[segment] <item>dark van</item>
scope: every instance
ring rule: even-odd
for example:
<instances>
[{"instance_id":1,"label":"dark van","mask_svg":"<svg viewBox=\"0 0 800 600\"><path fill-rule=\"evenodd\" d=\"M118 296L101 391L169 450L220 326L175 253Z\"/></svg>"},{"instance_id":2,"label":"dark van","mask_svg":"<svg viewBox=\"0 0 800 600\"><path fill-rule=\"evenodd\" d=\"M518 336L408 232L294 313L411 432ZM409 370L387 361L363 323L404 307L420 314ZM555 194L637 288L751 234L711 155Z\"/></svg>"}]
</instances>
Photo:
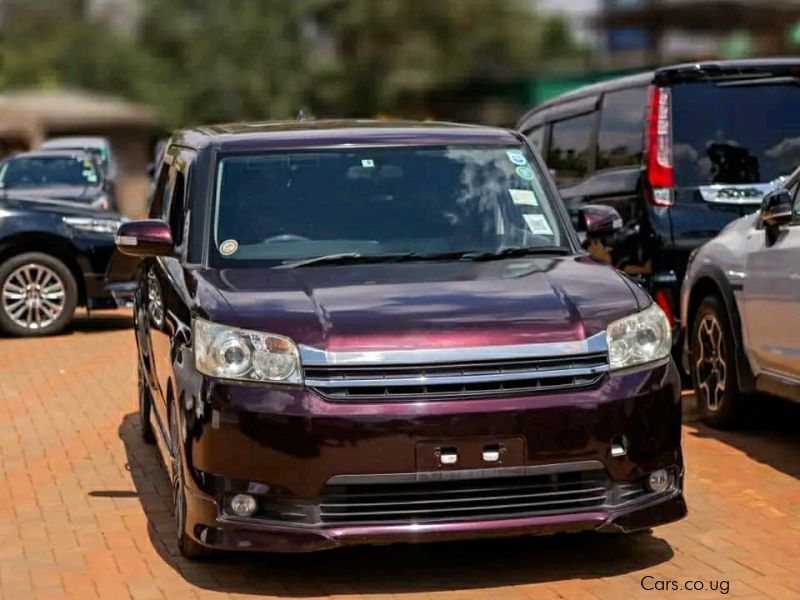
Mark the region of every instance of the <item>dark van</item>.
<instances>
[{"instance_id":1,"label":"dark van","mask_svg":"<svg viewBox=\"0 0 800 600\"><path fill-rule=\"evenodd\" d=\"M142 259L134 312L142 437L157 445L172 482L179 550L192 559L217 550L309 551L351 544L406 542L579 531L630 532L683 518L680 381L670 356L671 332L665 313L628 278L584 253L539 159L520 134L499 129L448 124L349 121L214 125L174 134L163 154L148 220L124 222L116 233L119 250ZM580 217L589 238L618 225L619 215L607 207L584 207Z\"/></svg>"},{"instance_id":2,"label":"dark van","mask_svg":"<svg viewBox=\"0 0 800 600\"><path fill-rule=\"evenodd\" d=\"M617 209L625 223L602 251L605 258L646 287L676 327L680 286L690 252L715 236L728 222L756 210L766 192L775 188L800 162L800 59L757 60L713 62L670 66L581 88L533 108L516 125L542 154L573 219L584 204L606 204Z\"/></svg>"}]
</instances>

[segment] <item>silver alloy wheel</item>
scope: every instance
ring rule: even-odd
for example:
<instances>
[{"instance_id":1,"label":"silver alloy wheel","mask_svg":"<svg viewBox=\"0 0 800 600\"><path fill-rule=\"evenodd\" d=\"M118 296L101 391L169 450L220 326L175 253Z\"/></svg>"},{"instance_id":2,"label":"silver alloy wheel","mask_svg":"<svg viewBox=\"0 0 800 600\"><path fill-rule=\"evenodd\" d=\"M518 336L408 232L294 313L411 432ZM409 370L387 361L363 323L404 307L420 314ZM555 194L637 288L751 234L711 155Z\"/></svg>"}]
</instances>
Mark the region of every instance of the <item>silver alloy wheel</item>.
<instances>
[{"instance_id":1,"label":"silver alloy wheel","mask_svg":"<svg viewBox=\"0 0 800 600\"><path fill-rule=\"evenodd\" d=\"M697 333L700 352L695 365L698 382L698 387L704 396L703 400L710 412L717 412L720 407L725 390L727 371L724 334L716 315L705 315L699 325Z\"/></svg>"},{"instance_id":2,"label":"silver alloy wheel","mask_svg":"<svg viewBox=\"0 0 800 600\"><path fill-rule=\"evenodd\" d=\"M38 330L48 327L58 319L64 310L66 299L65 285L59 274L52 269L40 263L28 263L11 272L2 284L2 308L14 324L25 329Z\"/></svg>"}]
</instances>

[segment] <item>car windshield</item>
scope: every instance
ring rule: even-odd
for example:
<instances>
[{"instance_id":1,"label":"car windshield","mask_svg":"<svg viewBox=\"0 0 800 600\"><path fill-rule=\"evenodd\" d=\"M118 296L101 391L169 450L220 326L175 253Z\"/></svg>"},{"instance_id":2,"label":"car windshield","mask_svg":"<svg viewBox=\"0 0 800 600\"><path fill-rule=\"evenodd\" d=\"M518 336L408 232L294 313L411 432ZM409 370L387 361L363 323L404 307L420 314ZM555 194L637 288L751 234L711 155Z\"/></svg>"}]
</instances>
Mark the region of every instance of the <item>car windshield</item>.
<instances>
[{"instance_id":1,"label":"car windshield","mask_svg":"<svg viewBox=\"0 0 800 600\"><path fill-rule=\"evenodd\" d=\"M71 150L79 150L84 151L92 155L96 162L104 169L108 170L108 156L106 152L103 148L95 147L72 147L64 149Z\"/></svg>"},{"instance_id":2,"label":"car windshield","mask_svg":"<svg viewBox=\"0 0 800 600\"><path fill-rule=\"evenodd\" d=\"M356 148L223 156L218 162L214 227L215 260L293 260L347 253L361 257L404 254L423 255L499 252L505 249L570 249L569 242L525 147L496 147L451 146L435 147Z\"/></svg>"},{"instance_id":3,"label":"car windshield","mask_svg":"<svg viewBox=\"0 0 800 600\"><path fill-rule=\"evenodd\" d=\"M96 168L91 160L73 157L55 156L57 157L22 157L9 159L0 166L0 188L9 189L58 186L93 186L98 184L99 178Z\"/></svg>"},{"instance_id":4,"label":"car windshield","mask_svg":"<svg viewBox=\"0 0 800 600\"><path fill-rule=\"evenodd\" d=\"M800 87L794 83L771 84L755 82L695 83L672 87L674 133L673 146L676 186L693 186L715 184L742 184L768 182L791 173L800 162L800 113L796 110L800 101Z\"/></svg>"}]
</instances>

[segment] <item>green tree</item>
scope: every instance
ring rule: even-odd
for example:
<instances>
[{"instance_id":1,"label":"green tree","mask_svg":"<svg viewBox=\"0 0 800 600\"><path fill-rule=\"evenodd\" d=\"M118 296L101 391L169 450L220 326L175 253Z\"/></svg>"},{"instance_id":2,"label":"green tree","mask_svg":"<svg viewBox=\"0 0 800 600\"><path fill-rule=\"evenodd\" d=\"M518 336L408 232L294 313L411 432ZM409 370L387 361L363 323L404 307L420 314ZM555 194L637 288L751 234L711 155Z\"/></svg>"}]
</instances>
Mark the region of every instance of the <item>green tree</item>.
<instances>
[{"instance_id":1,"label":"green tree","mask_svg":"<svg viewBox=\"0 0 800 600\"><path fill-rule=\"evenodd\" d=\"M118 94L157 106L169 127L245 119L293 118L300 109L321 116L441 116L431 99L444 90L458 90L474 82L490 86L528 78L551 59L575 55L576 49L562 21L537 15L529 0L142 0L142 18L131 35L121 35L101 19L87 18L82 0L4 0L0 41L0 87L43 87L68 86Z\"/></svg>"}]
</instances>

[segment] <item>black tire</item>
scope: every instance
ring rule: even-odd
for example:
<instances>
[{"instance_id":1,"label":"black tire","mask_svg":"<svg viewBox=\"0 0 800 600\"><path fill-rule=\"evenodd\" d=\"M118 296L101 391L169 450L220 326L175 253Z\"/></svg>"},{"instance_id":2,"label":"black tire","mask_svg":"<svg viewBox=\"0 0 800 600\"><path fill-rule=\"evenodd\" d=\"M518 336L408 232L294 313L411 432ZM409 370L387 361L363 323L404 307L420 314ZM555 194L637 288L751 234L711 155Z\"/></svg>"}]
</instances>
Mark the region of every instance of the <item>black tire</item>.
<instances>
[{"instance_id":1,"label":"black tire","mask_svg":"<svg viewBox=\"0 0 800 600\"><path fill-rule=\"evenodd\" d=\"M153 428L150 419L152 408L152 398L146 383L142 369L141 362L138 365L138 409L141 429L140 432L141 437L146 444L154 444L156 440Z\"/></svg>"},{"instance_id":2,"label":"black tire","mask_svg":"<svg viewBox=\"0 0 800 600\"><path fill-rule=\"evenodd\" d=\"M19 337L31 337L51 335L59 332L71 322L78 300L78 288L75 278L69 268L60 260L48 254L36 252L29 252L12 256L0 266L0 331L8 335ZM51 321L38 325L32 320L28 326L19 323L20 317L16 321L11 311L16 308L12 300L7 297L6 292L13 293L19 288L17 276L18 270L28 265L48 271L58 278L63 289L63 300L61 306L61 312Z\"/></svg>"},{"instance_id":3,"label":"black tire","mask_svg":"<svg viewBox=\"0 0 800 600\"><path fill-rule=\"evenodd\" d=\"M719 297L712 295L706 297L700 302L690 334L691 356L690 365L691 375L697 406L704 422L713 427L723 429L736 426L744 416L746 405L745 398L739 389L736 371L734 338L725 306Z\"/></svg>"},{"instance_id":4,"label":"black tire","mask_svg":"<svg viewBox=\"0 0 800 600\"><path fill-rule=\"evenodd\" d=\"M214 550L195 541L186 531L186 520L187 504L183 470L183 461L178 434L179 430L173 410L171 421L172 452L175 458L174 462L173 487L174 513L176 524L176 530L178 550L183 557L193 561L206 559L214 555Z\"/></svg>"}]
</instances>

